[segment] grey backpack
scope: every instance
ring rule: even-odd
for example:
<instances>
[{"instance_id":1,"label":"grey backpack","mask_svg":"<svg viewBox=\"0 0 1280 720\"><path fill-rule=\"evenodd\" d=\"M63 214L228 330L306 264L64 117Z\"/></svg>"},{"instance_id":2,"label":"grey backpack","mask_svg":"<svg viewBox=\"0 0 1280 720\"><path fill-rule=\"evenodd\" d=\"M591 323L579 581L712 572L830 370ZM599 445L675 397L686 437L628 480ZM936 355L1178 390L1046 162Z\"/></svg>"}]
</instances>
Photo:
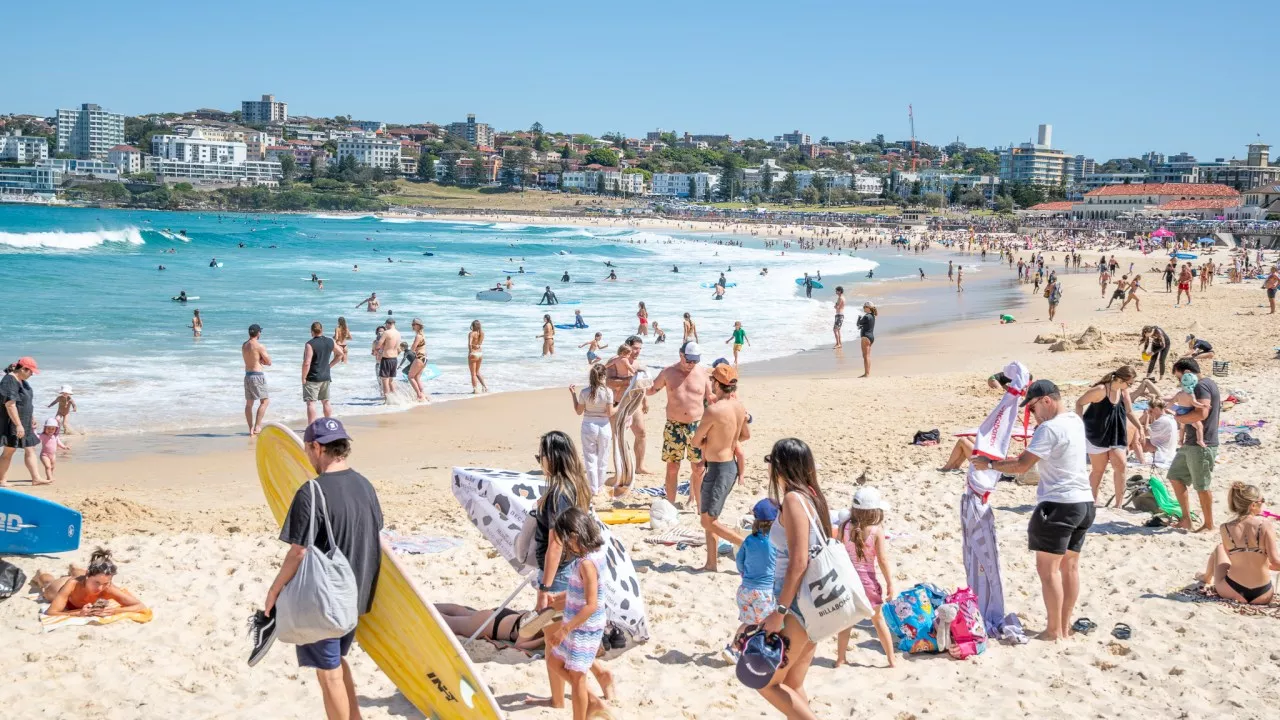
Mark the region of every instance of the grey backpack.
<instances>
[{"instance_id":1,"label":"grey backpack","mask_svg":"<svg viewBox=\"0 0 1280 720\"><path fill-rule=\"evenodd\" d=\"M311 499L306 551L295 575L282 590L276 603L277 636L280 641L296 644L307 644L343 636L355 629L358 621L358 586L348 560L335 544L323 493L314 480L308 483ZM320 504L320 511L332 549L327 553L321 552L315 545L316 534L315 513L317 496Z\"/></svg>"}]
</instances>

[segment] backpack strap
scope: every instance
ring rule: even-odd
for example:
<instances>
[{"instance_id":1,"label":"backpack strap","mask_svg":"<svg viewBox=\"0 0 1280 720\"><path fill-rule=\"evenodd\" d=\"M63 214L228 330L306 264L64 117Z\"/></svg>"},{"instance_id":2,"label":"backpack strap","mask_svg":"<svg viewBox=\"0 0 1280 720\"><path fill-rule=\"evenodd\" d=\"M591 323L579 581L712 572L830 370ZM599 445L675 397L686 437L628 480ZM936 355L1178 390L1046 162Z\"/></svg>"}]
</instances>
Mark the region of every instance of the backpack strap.
<instances>
[{"instance_id":1,"label":"backpack strap","mask_svg":"<svg viewBox=\"0 0 1280 720\"><path fill-rule=\"evenodd\" d=\"M315 522L316 508L316 499L318 495L320 506L320 512L326 531L327 537L331 546L334 545L333 533L328 515L326 499L316 480L314 479L307 483L310 494L311 501L309 509L308 536L308 547L314 546L317 534L317 530Z\"/></svg>"}]
</instances>

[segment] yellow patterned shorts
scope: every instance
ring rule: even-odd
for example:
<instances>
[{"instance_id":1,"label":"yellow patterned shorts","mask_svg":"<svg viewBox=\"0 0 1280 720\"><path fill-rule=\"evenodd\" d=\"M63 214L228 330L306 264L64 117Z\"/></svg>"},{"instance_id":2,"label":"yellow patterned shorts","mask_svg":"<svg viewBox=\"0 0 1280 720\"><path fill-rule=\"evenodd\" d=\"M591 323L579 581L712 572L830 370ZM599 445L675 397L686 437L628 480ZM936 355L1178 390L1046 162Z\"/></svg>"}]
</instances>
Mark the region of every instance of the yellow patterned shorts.
<instances>
[{"instance_id":1,"label":"yellow patterned shorts","mask_svg":"<svg viewBox=\"0 0 1280 720\"><path fill-rule=\"evenodd\" d=\"M664 427L663 435L662 460L666 463L679 463L686 459L692 462L702 462L701 450L689 444L698 428L698 422L682 423L667 420Z\"/></svg>"}]
</instances>

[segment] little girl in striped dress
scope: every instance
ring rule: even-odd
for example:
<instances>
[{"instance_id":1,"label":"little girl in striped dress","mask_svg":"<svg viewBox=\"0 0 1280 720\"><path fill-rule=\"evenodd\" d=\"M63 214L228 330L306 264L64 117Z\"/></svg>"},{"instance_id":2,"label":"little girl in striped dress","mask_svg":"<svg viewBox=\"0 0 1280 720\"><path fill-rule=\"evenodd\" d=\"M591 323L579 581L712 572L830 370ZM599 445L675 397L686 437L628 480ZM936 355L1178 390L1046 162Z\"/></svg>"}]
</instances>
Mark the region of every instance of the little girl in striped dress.
<instances>
[{"instance_id":1,"label":"little girl in striped dress","mask_svg":"<svg viewBox=\"0 0 1280 720\"><path fill-rule=\"evenodd\" d=\"M551 690L551 706L558 709L564 706L564 683L568 681L572 694L573 716L575 720L584 720L589 717L611 717L602 699L591 691L586 677L600 648L607 621L607 613L601 601L600 576L606 562L606 549L598 520L577 508L565 510L556 520L555 530L566 550L576 556L569 566L569 582L562 622L548 627L545 636L550 651L546 654Z\"/></svg>"}]
</instances>

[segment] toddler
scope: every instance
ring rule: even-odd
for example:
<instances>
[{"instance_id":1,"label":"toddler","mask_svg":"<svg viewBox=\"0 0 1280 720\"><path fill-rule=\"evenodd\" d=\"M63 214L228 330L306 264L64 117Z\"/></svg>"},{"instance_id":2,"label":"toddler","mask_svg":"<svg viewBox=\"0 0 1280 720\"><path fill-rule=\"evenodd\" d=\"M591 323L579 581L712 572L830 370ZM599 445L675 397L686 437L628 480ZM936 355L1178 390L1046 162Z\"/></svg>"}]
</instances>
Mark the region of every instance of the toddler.
<instances>
[{"instance_id":1,"label":"toddler","mask_svg":"<svg viewBox=\"0 0 1280 720\"><path fill-rule=\"evenodd\" d=\"M569 579L562 622L550 624L544 635L549 650L546 655L551 693L551 708L564 708L564 684L570 683L574 719L610 715L602 699L591 691L587 678L601 645L607 622L607 613L602 603L601 574L607 559L603 535L598 520L577 508L571 508L558 515L554 530L565 550L575 558L567 567Z\"/></svg>"},{"instance_id":2,"label":"toddler","mask_svg":"<svg viewBox=\"0 0 1280 720\"><path fill-rule=\"evenodd\" d=\"M71 434L72 430L69 426L69 414L73 412L77 412L77 407L73 397L72 389L70 385L64 385L60 388L58 396L46 407L52 407L56 404L58 407L56 415L63 433Z\"/></svg>"},{"instance_id":3,"label":"toddler","mask_svg":"<svg viewBox=\"0 0 1280 720\"><path fill-rule=\"evenodd\" d=\"M884 512L890 507L882 498L878 490L872 487L862 487L855 493L849 517L839 528L839 538L843 542L874 611L872 622L891 668L896 665L892 638L880 610L885 594L876 575L876 564L884 578L889 599L894 596L892 570L882 527ZM839 633L837 665L847 664L846 654L852 630L846 629Z\"/></svg>"},{"instance_id":4,"label":"toddler","mask_svg":"<svg viewBox=\"0 0 1280 720\"><path fill-rule=\"evenodd\" d=\"M71 449L60 438L59 422L57 417L51 417L45 421L43 431L37 435L41 445L40 458L45 471L46 479L45 483L32 483L35 484L51 484L54 480L54 475L56 463L56 454L59 449Z\"/></svg>"},{"instance_id":5,"label":"toddler","mask_svg":"<svg viewBox=\"0 0 1280 720\"><path fill-rule=\"evenodd\" d=\"M744 539L736 555L736 565L742 580L736 595L740 625L734 637L741 634L747 625L761 625L773 611L776 604L773 591L776 560L776 551L769 539L769 532L778 514L778 506L770 499L766 498L757 502L753 509L754 519L751 534ZM731 643L725 647L722 653L726 660L736 664L738 653Z\"/></svg>"},{"instance_id":6,"label":"toddler","mask_svg":"<svg viewBox=\"0 0 1280 720\"><path fill-rule=\"evenodd\" d=\"M1195 397L1195 390L1199 380L1195 373L1185 372L1182 377L1180 383L1180 390L1168 401L1175 415L1179 416L1184 415L1196 409L1208 409L1211 403L1209 399L1200 400ZM1194 429L1197 445L1205 447L1203 421L1186 424ZM1183 435L1180 444L1185 445L1185 435Z\"/></svg>"}]
</instances>

